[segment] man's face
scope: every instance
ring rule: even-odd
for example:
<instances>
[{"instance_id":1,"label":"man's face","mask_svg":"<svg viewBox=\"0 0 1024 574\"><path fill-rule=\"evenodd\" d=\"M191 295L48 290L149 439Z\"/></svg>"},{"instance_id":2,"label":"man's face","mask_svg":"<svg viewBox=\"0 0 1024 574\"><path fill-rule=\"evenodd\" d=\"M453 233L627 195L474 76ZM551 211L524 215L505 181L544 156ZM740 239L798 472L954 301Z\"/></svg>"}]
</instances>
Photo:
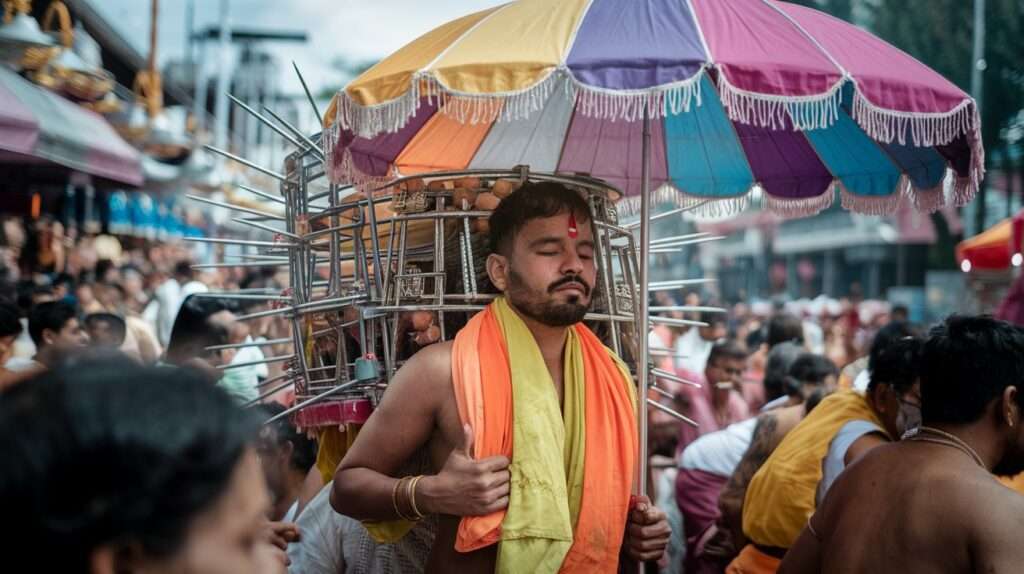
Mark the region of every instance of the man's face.
<instances>
[{"instance_id":1,"label":"man's face","mask_svg":"<svg viewBox=\"0 0 1024 574\"><path fill-rule=\"evenodd\" d=\"M720 385L729 385L734 389L739 389L742 382L742 377L745 367L745 361L737 358L717 357L706 366L705 372L705 376L709 385L713 387Z\"/></svg>"},{"instance_id":2,"label":"man's face","mask_svg":"<svg viewBox=\"0 0 1024 574\"><path fill-rule=\"evenodd\" d=\"M109 321L101 320L94 320L87 323L87 333L91 344L96 347L109 348L116 348L123 344L123 338L113 325Z\"/></svg>"},{"instance_id":3,"label":"man's face","mask_svg":"<svg viewBox=\"0 0 1024 574\"><path fill-rule=\"evenodd\" d=\"M14 350L14 343L17 337L16 334L4 337L0 337L0 368L13 356Z\"/></svg>"},{"instance_id":4,"label":"man's face","mask_svg":"<svg viewBox=\"0 0 1024 574\"><path fill-rule=\"evenodd\" d=\"M86 332L81 326L77 318L72 318L67 321L59 331L46 330L43 334L48 334L47 343L58 351L63 352L72 352L79 350L87 345L89 340Z\"/></svg>"},{"instance_id":5,"label":"man's face","mask_svg":"<svg viewBox=\"0 0 1024 574\"><path fill-rule=\"evenodd\" d=\"M588 221L577 218L576 233L570 232L569 213L563 213L552 217L529 220L514 237L512 252L509 257L495 256L506 263L499 277L492 276L496 286L503 291L512 306L523 315L548 326L568 326L581 321L590 307L596 276L593 233Z\"/></svg>"}]
</instances>

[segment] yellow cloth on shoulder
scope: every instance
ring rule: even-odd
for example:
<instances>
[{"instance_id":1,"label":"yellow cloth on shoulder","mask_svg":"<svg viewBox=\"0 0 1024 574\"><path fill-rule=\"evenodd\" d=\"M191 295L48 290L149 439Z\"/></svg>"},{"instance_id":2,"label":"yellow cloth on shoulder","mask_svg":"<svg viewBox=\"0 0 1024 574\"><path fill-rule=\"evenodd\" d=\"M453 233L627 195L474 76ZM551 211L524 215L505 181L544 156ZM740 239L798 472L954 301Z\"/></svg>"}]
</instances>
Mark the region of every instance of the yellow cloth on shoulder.
<instances>
[{"instance_id":1,"label":"yellow cloth on shoulder","mask_svg":"<svg viewBox=\"0 0 1024 574\"><path fill-rule=\"evenodd\" d=\"M743 509L743 531L753 543L787 549L794 543L816 507L816 492L823 475L823 462L833 438L846 423L857 420L869 421L881 429L885 429L863 394L855 391L840 391L826 398L787 435L752 479L746 493Z\"/></svg>"}]
</instances>

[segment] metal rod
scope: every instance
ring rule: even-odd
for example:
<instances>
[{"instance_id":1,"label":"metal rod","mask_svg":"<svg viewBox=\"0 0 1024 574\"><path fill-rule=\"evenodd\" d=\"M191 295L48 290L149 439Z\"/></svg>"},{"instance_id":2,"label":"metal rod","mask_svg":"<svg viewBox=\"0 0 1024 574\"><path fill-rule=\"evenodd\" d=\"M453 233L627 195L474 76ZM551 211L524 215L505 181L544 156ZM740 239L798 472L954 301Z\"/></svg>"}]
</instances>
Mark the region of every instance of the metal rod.
<instances>
[{"instance_id":1,"label":"metal rod","mask_svg":"<svg viewBox=\"0 0 1024 574\"><path fill-rule=\"evenodd\" d=\"M263 400L295 384L293 380L288 380L288 381L277 387L260 395L254 399L242 405L243 409L251 407L259 403ZM292 373L288 373L289 377Z\"/></svg>"},{"instance_id":2,"label":"metal rod","mask_svg":"<svg viewBox=\"0 0 1024 574\"><path fill-rule=\"evenodd\" d=\"M705 200L691 206L674 209L664 213L653 216L648 219L652 222L663 219L675 215L695 210L709 203L710 200ZM641 226L642 220L630 223L622 226L627 229L635 229Z\"/></svg>"},{"instance_id":3,"label":"metal rod","mask_svg":"<svg viewBox=\"0 0 1024 574\"><path fill-rule=\"evenodd\" d=\"M678 319L669 317L653 316L649 318L650 322L672 326L693 327L707 327L710 325L705 322L683 319Z\"/></svg>"},{"instance_id":4,"label":"metal rod","mask_svg":"<svg viewBox=\"0 0 1024 574\"><path fill-rule=\"evenodd\" d=\"M662 244L657 246L657 248L662 249L673 248L704 243L721 240L725 238L725 236L712 236L708 237L705 237L683 241L679 241L678 243Z\"/></svg>"},{"instance_id":5,"label":"metal rod","mask_svg":"<svg viewBox=\"0 0 1024 574\"><path fill-rule=\"evenodd\" d=\"M282 301L291 301L292 297L278 295L264 294L250 294L226 292L202 292L193 294L198 297L237 300Z\"/></svg>"},{"instance_id":6,"label":"metal rod","mask_svg":"<svg viewBox=\"0 0 1024 574\"><path fill-rule=\"evenodd\" d=\"M668 243L674 243L678 241L694 239L709 236L711 232L700 232L698 233L681 235L653 240L651 242L652 247Z\"/></svg>"},{"instance_id":7,"label":"metal rod","mask_svg":"<svg viewBox=\"0 0 1024 574\"><path fill-rule=\"evenodd\" d=\"M241 189L274 202L284 205L286 204L285 200L272 194L262 191L256 189L246 185L242 184L237 184L237 187Z\"/></svg>"},{"instance_id":8,"label":"metal rod","mask_svg":"<svg viewBox=\"0 0 1024 574\"><path fill-rule=\"evenodd\" d=\"M260 223L243 218L231 218L235 222L254 227L274 234L278 234L287 237L296 241L301 241L302 239L297 235L281 229L276 228Z\"/></svg>"},{"instance_id":9,"label":"metal rod","mask_svg":"<svg viewBox=\"0 0 1024 574\"><path fill-rule=\"evenodd\" d=\"M656 377L691 386L698 388L702 388L701 384L681 378L671 373L660 369L655 368L650 371Z\"/></svg>"},{"instance_id":10,"label":"metal rod","mask_svg":"<svg viewBox=\"0 0 1024 574\"><path fill-rule=\"evenodd\" d=\"M204 145L204 149L246 166L258 171L281 182L285 182L286 178L284 175L256 164L246 159L242 158L222 149L209 145Z\"/></svg>"},{"instance_id":11,"label":"metal rod","mask_svg":"<svg viewBox=\"0 0 1024 574\"><path fill-rule=\"evenodd\" d=\"M221 370L229 370L238 368L269 364L286 361L296 357L292 353L291 355L279 356L260 360L234 364L222 365L216 367Z\"/></svg>"},{"instance_id":12,"label":"metal rod","mask_svg":"<svg viewBox=\"0 0 1024 574\"><path fill-rule=\"evenodd\" d=\"M256 267L282 267L290 264L286 261L257 261L255 262L231 262L225 263L195 264L190 267L197 270L206 269L234 268L235 267L241 268Z\"/></svg>"},{"instance_id":13,"label":"metal rod","mask_svg":"<svg viewBox=\"0 0 1024 574\"><path fill-rule=\"evenodd\" d=\"M680 306L659 306L651 307L650 312L667 312L672 311L695 312L720 313L727 313L726 309L717 307L701 306L693 306L684 305Z\"/></svg>"},{"instance_id":14,"label":"metal rod","mask_svg":"<svg viewBox=\"0 0 1024 574\"><path fill-rule=\"evenodd\" d=\"M273 242L235 239L196 237L185 237L184 240L189 241L210 243L225 244L242 245L256 247L281 248L291 248L295 245Z\"/></svg>"},{"instance_id":15,"label":"metal rod","mask_svg":"<svg viewBox=\"0 0 1024 574\"><path fill-rule=\"evenodd\" d=\"M680 420L695 427L699 427L697 422L676 411L649 398L647 398L647 404Z\"/></svg>"},{"instance_id":16,"label":"metal rod","mask_svg":"<svg viewBox=\"0 0 1024 574\"><path fill-rule=\"evenodd\" d=\"M231 99L234 103L242 108L281 136L290 143L301 150L305 150L307 147L290 135L252 108L228 92L227 97Z\"/></svg>"},{"instance_id":17,"label":"metal rod","mask_svg":"<svg viewBox=\"0 0 1024 574\"><path fill-rule=\"evenodd\" d=\"M332 395L340 392L354 386L361 384L365 384L369 381L358 379L340 385L309 399L290 408L267 420L264 424L268 424L285 417L306 407L317 402L319 402Z\"/></svg>"},{"instance_id":18,"label":"metal rod","mask_svg":"<svg viewBox=\"0 0 1024 574\"><path fill-rule=\"evenodd\" d=\"M671 399L675 398L673 394L666 390L662 389L655 385L650 386L650 390L654 391L664 397Z\"/></svg>"},{"instance_id":19,"label":"metal rod","mask_svg":"<svg viewBox=\"0 0 1024 574\"><path fill-rule=\"evenodd\" d=\"M210 346L205 348L206 351L213 351L229 349L234 349L266 346L289 343L294 341L290 338L280 338L278 339L272 339L261 341L255 341L248 343L240 343L220 345Z\"/></svg>"},{"instance_id":20,"label":"metal rod","mask_svg":"<svg viewBox=\"0 0 1024 574\"><path fill-rule=\"evenodd\" d=\"M648 315L650 244L650 156L651 124L650 113L645 105L643 112L641 180L640 238L641 252L639 274L640 291L637 303L637 339L639 344L638 369L639 397L648 398L649 376L648 334L649 330ZM638 404L638 433L639 437L637 491L640 495L647 495L648 435L648 410ZM644 570L642 562L639 566L641 574Z\"/></svg>"},{"instance_id":21,"label":"metal rod","mask_svg":"<svg viewBox=\"0 0 1024 574\"><path fill-rule=\"evenodd\" d=\"M700 279L691 279L655 282L649 283L649 288L651 291L668 290L686 286L703 284L716 282L717 280L713 278L704 278Z\"/></svg>"},{"instance_id":22,"label":"metal rod","mask_svg":"<svg viewBox=\"0 0 1024 574\"><path fill-rule=\"evenodd\" d=\"M298 137L309 146L311 151L322 160L324 159L323 151L310 139L304 133L293 126L268 107L263 106L263 110L269 114L278 122L284 126L297 137Z\"/></svg>"},{"instance_id":23,"label":"metal rod","mask_svg":"<svg viewBox=\"0 0 1024 574\"><path fill-rule=\"evenodd\" d=\"M296 63L292 60L293 67L298 77L310 104L317 118L319 125L323 126L323 118L307 85Z\"/></svg>"},{"instance_id":24,"label":"metal rod","mask_svg":"<svg viewBox=\"0 0 1024 574\"><path fill-rule=\"evenodd\" d=\"M230 209L236 211L283 221L284 217L274 214L269 213L224 202L213 200L192 194L186 194L185 196L190 199L215 206Z\"/></svg>"}]
</instances>

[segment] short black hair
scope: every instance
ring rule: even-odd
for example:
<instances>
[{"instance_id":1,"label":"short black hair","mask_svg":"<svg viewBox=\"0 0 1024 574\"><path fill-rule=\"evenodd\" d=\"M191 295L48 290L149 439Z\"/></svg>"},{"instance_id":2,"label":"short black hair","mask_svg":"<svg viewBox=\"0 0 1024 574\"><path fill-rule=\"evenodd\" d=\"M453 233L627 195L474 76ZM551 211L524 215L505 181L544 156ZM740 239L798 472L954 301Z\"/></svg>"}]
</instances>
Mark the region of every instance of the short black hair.
<instances>
[{"instance_id":1,"label":"short black hair","mask_svg":"<svg viewBox=\"0 0 1024 574\"><path fill-rule=\"evenodd\" d=\"M510 254L514 237L525 224L533 219L553 217L561 213L572 213L581 222L590 220L590 212L587 202L580 193L560 183L552 182L527 182L500 202L489 218L489 247L491 252L506 255Z\"/></svg>"},{"instance_id":2,"label":"short black hair","mask_svg":"<svg viewBox=\"0 0 1024 574\"><path fill-rule=\"evenodd\" d=\"M201 297L194 294L188 296L182 304L174 321L166 350L166 362L179 365L196 358L204 358L210 355L206 347L227 344L230 334L227 326L209 321L210 317L222 311L235 311L237 307L230 300L214 297Z\"/></svg>"},{"instance_id":3,"label":"short black hair","mask_svg":"<svg viewBox=\"0 0 1024 574\"><path fill-rule=\"evenodd\" d=\"M63 301L53 301L39 304L32 308L29 315L29 334L37 347L43 346L43 331L47 329L59 331L72 319L77 318L78 313L76 307Z\"/></svg>"},{"instance_id":4,"label":"short black hair","mask_svg":"<svg viewBox=\"0 0 1024 574\"><path fill-rule=\"evenodd\" d=\"M0 494L6 510L20 516L18 528L9 531L5 542L16 548L29 548L43 541L58 551L6 557L11 571L88 572L91 552L107 543L139 548L148 557L158 559L172 555L182 546L189 525L222 496L241 457L254 438L259 421L235 406L231 398L195 372L171 368L144 368L126 359L77 366L72 370L55 370L9 389L0 404Z\"/></svg>"},{"instance_id":5,"label":"short black hair","mask_svg":"<svg viewBox=\"0 0 1024 574\"><path fill-rule=\"evenodd\" d=\"M828 376L838 376L839 372L835 364L829 359L823 356L805 352L800 355L792 364L789 370L789 375L798 382L802 384L815 384L820 385L824 383Z\"/></svg>"},{"instance_id":6,"label":"short black hair","mask_svg":"<svg viewBox=\"0 0 1024 574\"><path fill-rule=\"evenodd\" d=\"M896 340L879 349L869 357L868 368L870 375L868 390L872 392L879 384L886 384L890 386L899 394L907 393L919 379L920 375L922 339L908 336Z\"/></svg>"},{"instance_id":7,"label":"short black hair","mask_svg":"<svg viewBox=\"0 0 1024 574\"><path fill-rule=\"evenodd\" d=\"M725 313L709 311L701 311L699 317L698 321L705 323L710 326L721 324L723 325L728 323L728 317Z\"/></svg>"},{"instance_id":8,"label":"short black hair","mask_svg":"<svg viewBox=\"0 0 1024 574\"><path fill-rule=\"evenodd\" d=\"M803 323L801 319L790 313L781 312L773 315L769 320L766 326L766 342L769 348L773 348L779 344L789 342L801 345L804 343Z\"/></svg>"},{"instance_id":9,"label":"short black hair","mask_svg":"<svg viewBox=\"0 0 1024 574\"><path fill-rule=\"evenodd\" d=\"M874 359L884 350L900 339L915 336L915 333L907 323L902 321L892 321L878 330L873 339L869 351L869 361Z\"/></svg>"},{"instance_id":10,"label":"short black hair","mask_svg":"<svg viewBox=\"0 0 1024 574\"><path fill-rule=\"evenodd\" d=\"M6 302L0 302L0 337L18 336L23 332L23 327L20 321L18 307L14 304Z\"/></svg>"},{"instance_id":11,"label":"short black hair","mask_svg":"<svg viewBox=\"0 0 1024 574\"><path fill-rule=\"evenodd\" d=\"M1024 403L1024 341L1024 331L1008 322L997 320L990 316L970 316L954 315L932 329L922 351L921 370L922 417L924 424L968 424L980 419L991 402L1000 398L1005 389L1010 386L1018 386L1017 403Z\"/></svg>"},{"instance_id":12,"label":"short black hair","mask_svg":"<svg viewBox=\"0 0 1024 574\"><path fill-rule=\"evenodd\" d=\"M790 342L784 342L775 346L769 351L766 362L763 382L766 398L769 402L788 394L787 382L791 366L804 351L802 347Z\"/></svg>"},{"instance_id":13,"label":"short black hair","mask_svg":"<svg viewBox=\"0 0 1024 574\"><path fill-rule=\"evenodd\" d=\"M179 277L190 278L194 277L194 272L191 261L184 260L176 263L173 272L174 276Z\"/></svg>"},{"instance_id":14,"label":"short black hair","mask_svg":"<svg viewBox=\"0 0 1024 574\"><path fill-rule=\"evenodd\" d=\"M711 348L707 361L707 365L714 365L719 358L723 358L729 360L737 360L746 361L748 354L746 348L735 341L730 340L726 340L715 343Z\"/></svg>"},{"instance_id":15,"label":"short black hair","mask_svg":"<svg viewBox=\"0 0 1024 574\"><path fill-rule=\"evenodd\" d=\"M106 323L117 337L123 343L127 335L127 328L125 319L112 313L100 312L87 315L84 319L84 322L87 327L97 323Z\"/></svg>"},{"instance_id":16,"label":"short black hair","mask_svg":"<svg viewBox=\"0 0 1024 574\"><path fill-rule=\"evenodd\" d=\"M274 431L276 441L279 446L286 441L292 442L292 449L290 464L295 469L307 473L314 466L317 456L317 442L298 430L291 422L288 417L282 417L264 427ZM277 402L260 405L261 414L265 415L269 419L280 414L287 409Z\"/></svg>"}]
</instances>

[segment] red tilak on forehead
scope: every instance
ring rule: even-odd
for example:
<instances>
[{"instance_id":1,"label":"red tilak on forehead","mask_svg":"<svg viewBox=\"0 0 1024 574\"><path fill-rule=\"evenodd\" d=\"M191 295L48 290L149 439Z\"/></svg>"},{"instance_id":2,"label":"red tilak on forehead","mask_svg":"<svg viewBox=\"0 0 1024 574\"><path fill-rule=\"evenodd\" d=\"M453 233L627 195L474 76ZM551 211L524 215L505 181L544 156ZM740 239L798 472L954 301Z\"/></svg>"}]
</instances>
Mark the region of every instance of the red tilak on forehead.
<instances>
[{"instance_id":1,"label":"red tilak on forehead","mask_svg":"<svg viewBox=\"0 0 1024 574\"><path fill-rule=\"evenodd\" d=\"M578 229L576 220L574 214L570 212L568 222L568 234L570 238L576 238L578 235Z\"/></svg>"}]
</instances>

